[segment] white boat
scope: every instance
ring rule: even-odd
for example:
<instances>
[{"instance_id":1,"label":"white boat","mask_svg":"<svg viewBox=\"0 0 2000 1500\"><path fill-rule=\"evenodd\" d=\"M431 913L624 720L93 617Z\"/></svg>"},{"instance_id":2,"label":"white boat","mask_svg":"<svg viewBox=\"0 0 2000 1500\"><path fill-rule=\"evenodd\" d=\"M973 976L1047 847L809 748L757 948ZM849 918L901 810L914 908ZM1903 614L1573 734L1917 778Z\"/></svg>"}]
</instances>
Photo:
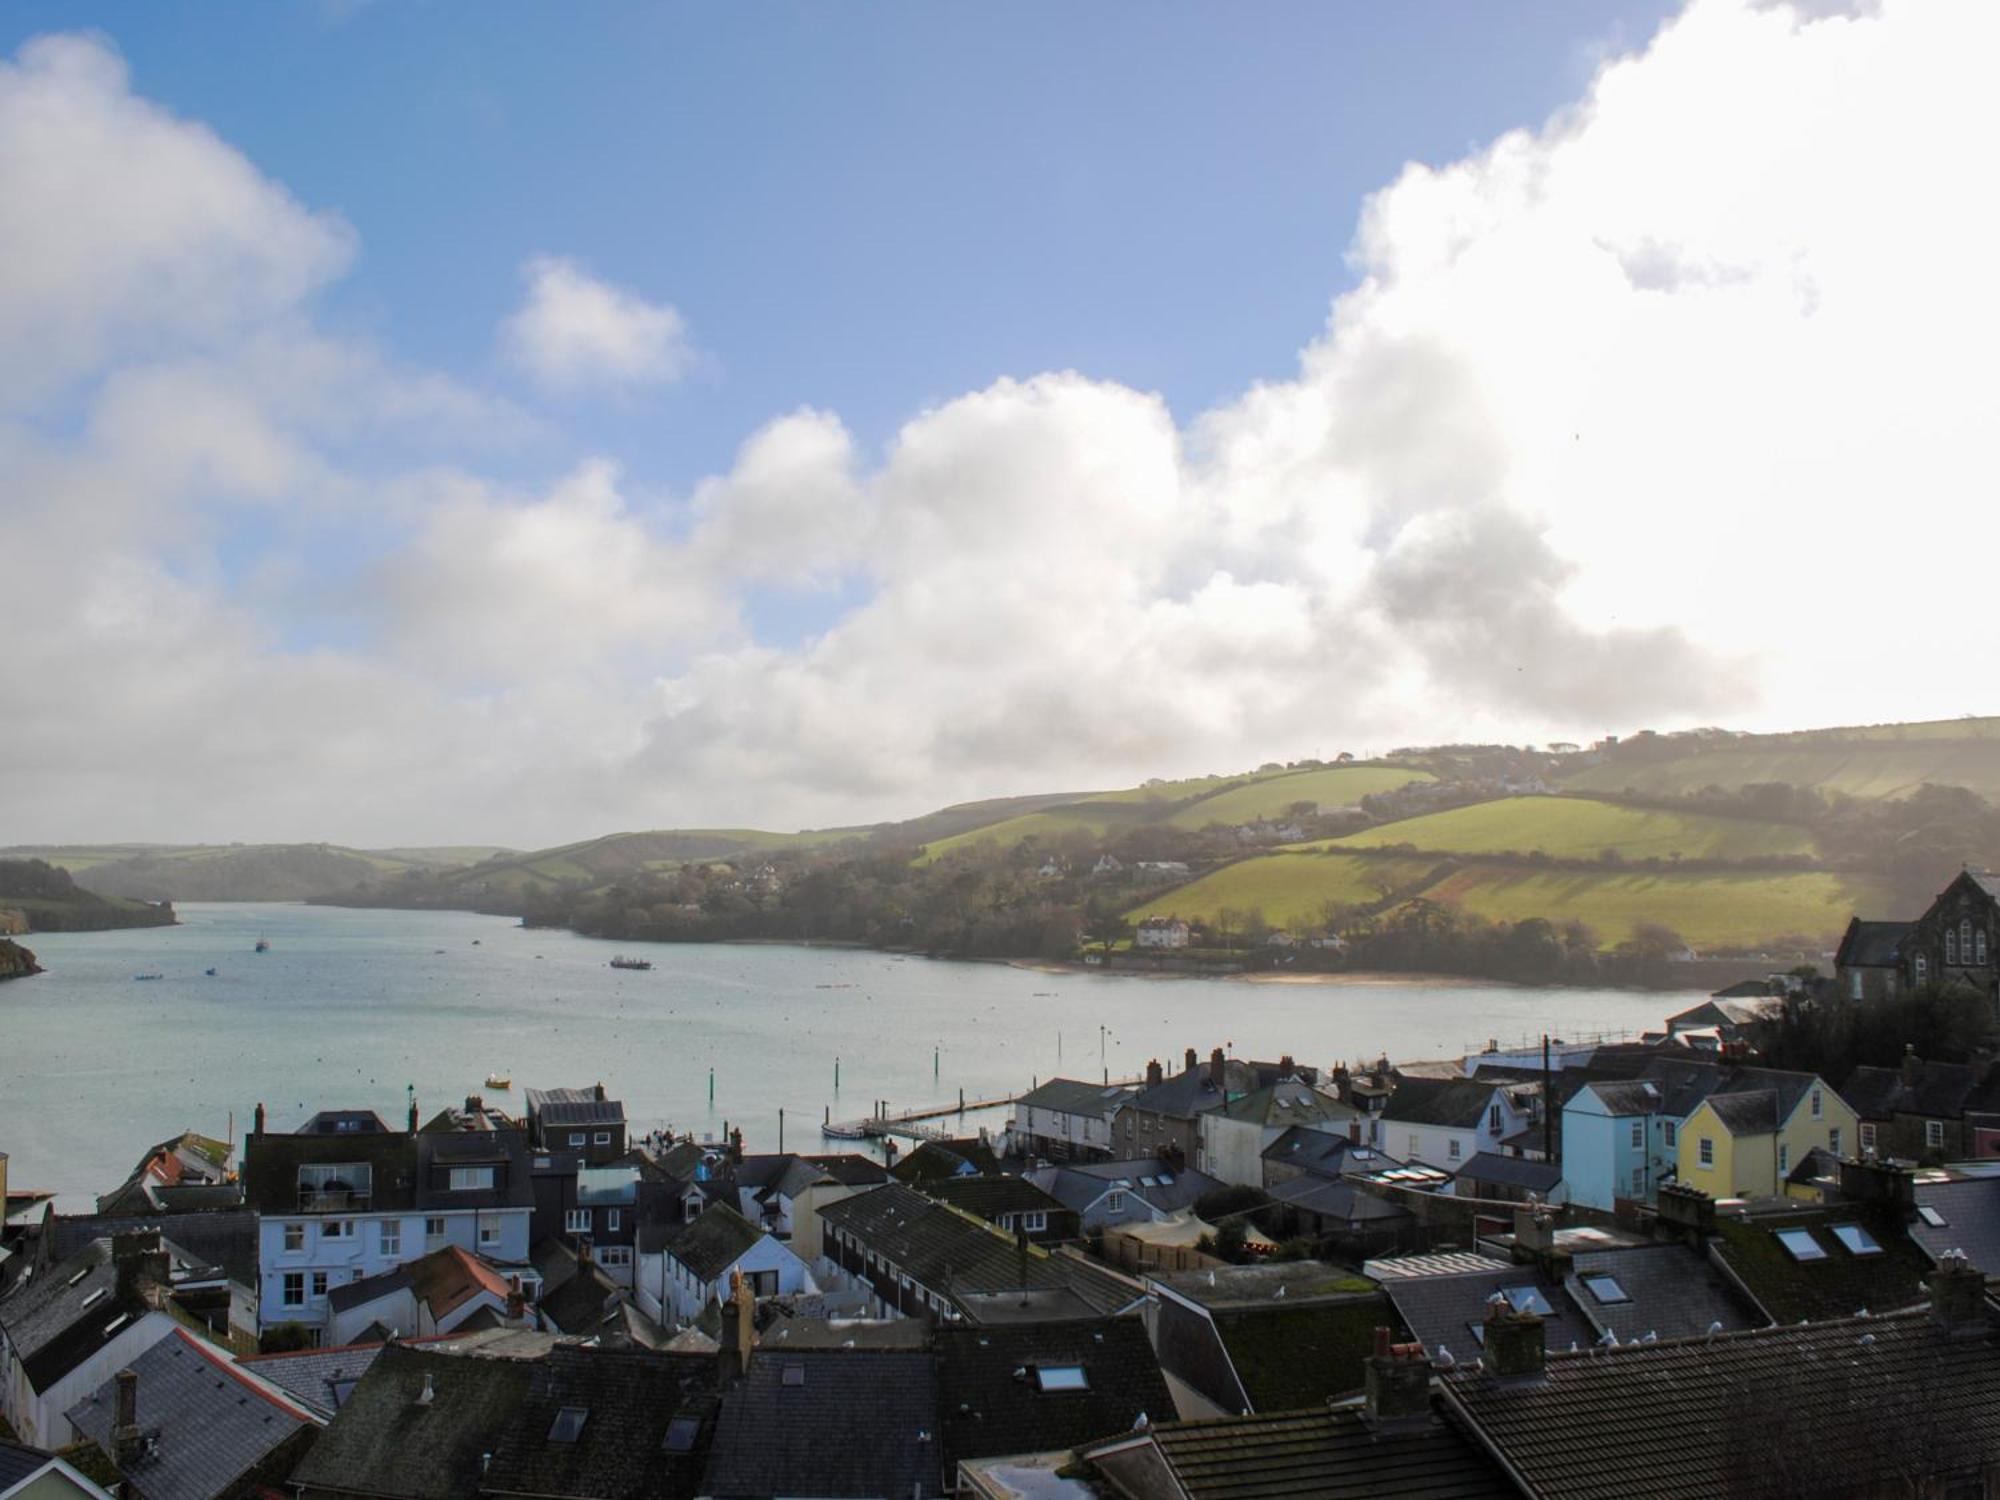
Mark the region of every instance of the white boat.
<instances>
[{"instance_id":1,"label":"white boat","mask_svg":"<svg viewBox=\"0 0 2000 1500\"><path fill-rule=\"evenodd\" d=\"M485 1086L490 1088L504 1090L511 1089L511 1077L494 1072L488 1074L485 1080Z\"/></svg>"}]
</instances>

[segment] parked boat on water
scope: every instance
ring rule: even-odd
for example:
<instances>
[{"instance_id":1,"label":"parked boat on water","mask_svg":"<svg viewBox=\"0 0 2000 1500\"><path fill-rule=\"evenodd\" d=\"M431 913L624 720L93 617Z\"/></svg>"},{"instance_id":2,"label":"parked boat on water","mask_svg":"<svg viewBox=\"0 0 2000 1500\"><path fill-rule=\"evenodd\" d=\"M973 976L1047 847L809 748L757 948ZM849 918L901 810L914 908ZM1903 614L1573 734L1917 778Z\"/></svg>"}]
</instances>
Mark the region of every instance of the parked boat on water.
<instances>
[{"instance_id":1,"label":"parked boat on water","mask_svg":"<svg viewBox=\"0 0 2000 1500\"><path fill-rule=\"evenodd\" d=\"M159 973L141 973L134 976L134 981L155 981L163 979L163 974Z\"/></svg>"},{"instance_id":2,"label":"parked boat on water","mask_svg":"<svg viewBox=\"0 0 2000 1500\"><path fill-rule=\"evenodd\" d=\"M653 969L652 961L641 958L632 958L621 954L613 957L609 962L609 966L615 969L634 970L644 971Z\"/></svg>"},{"instance_id":3,"label":"parked boat on water","mask_svg":"<svg viewBox=\"0 0 2000 1500\"><path fill-rule=\"evenodd\" d=\"M485 1080L485 1085L490 1088L502 1090L511 1089L511 1076L497 1073L488 1074Z\"/></svg>"},{"instance_id":4,"label":"parked boat on water","mask_svg":"<svg viewBox=\"0 0 2000 1500\"><path fill-rule=\"evenodd\" d=\"M268 952L271 948L267 938L261 937L255 943L253 951L260 954Z\"/></svg>"}]
</instances>

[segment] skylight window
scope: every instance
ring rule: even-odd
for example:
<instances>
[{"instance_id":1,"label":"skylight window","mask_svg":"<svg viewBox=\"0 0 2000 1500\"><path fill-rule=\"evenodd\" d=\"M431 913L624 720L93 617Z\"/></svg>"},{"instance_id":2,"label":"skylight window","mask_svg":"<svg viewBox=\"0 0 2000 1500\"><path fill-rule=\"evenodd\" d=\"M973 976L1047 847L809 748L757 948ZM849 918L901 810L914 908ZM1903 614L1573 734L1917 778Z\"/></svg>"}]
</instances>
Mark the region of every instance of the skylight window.
<instances>
[{"instance_id":1,"label":"skylight window","mask_svg":"<svg viewBox=\"0 0 2000 1500\"><path fill-rule=\"evenodd\" d=\"M1775 1232L1775 1237L1796 1262L1811 1262L1827 1259L1827 1253L1808 1231L1801 1229L1784 1229Z\"/></svg>"},{"instance_id":2,"label":"skylight window","mask_svg":"<svg viewBox=\"0 0 2000 1500\"><path fill-rule=\"evenodd\" d=\"M1929 1205L1920 1205L1917 1211L1923 1222L1932 1227L1947 1227L1948 1222L1939 1210Z\"/></svg>"},{"instance_id":3,"label":"skylight window","mask_svg":"<svg viewBox=\"0 0 2000 1500\"><path fill-rule=\"evenodd\" d=\"M1882 1247L1865 1228L1857 1224L1840 1224L1832 1226L1832 1233L1851 1254L1858 1256L1871 1256L1883 1253Z\"/></svg>"},{"instance_id":4,"label":"skylight window","mask_svg":"<svg viewBox=\"0 0 2000 1500\"><path fill-rule=\"evenodd\" d=\"M781 1385L788 1387L802 1387L805 1382L805 1368L802 1363L793 1362L784 1364L781 1375Z\"/></svg>"},{"instance_id":5,"label":"skylight window","mask_svg":"<svg viewBox=\"0 0 2000 1500\"><path fill-rule=\"evenodd\" d=\"M701 1420L694 1416L682 1415L674 1417L670 1422L662 1444L663 1452L688 1454L694 1450Z\"/></svg>"},{"instance_id":6,"label":"skylight window","mask_svg":"<svg viewBox=\"0 0 2000 1500\"><path fill-rule=\"evenodd\" d=\"M1519 1286L1501 1289L1514 1313L1531 1313L1545 1317L1552 1317L1555 1311L1542 1293L1535 1286Z\"/></svg>"},{"instance_id":7,"label":"skylight window","mask_svg":"<svg viewBox=\"0 0 2000 1500\"><path fill-rule=\"evenodd\" d=\"M1606 1273L1584 1274L1580 1279L1583 1285L1599 1303L1604 1305L1627 1303L1631 1301L1631 1297L1614 1276Z\"/></svg>"},{"instance_id":8,"label":"skylight window","mask_svg":"<svg viewBox=\"0 0 2000 1500\"><path fill-rule=\"evenodd\" d=\"M127 1313L121 1313L104 1326L102 1337L110 1338L129 1322L131 1315Z\"/></svg>"},{"instance_id":9,"label":"skylight window","mask_svg":"<svg viewBox=\"0 0 2000 1500\"><path fill-rule=\"evenodd\" d=\"M1036 1367L1034 1372L1038 1387L1042 1392L1079 1391L1088 1389L1088 1381L1084 1369L1079 1365L1049 1365Z\"/></svg>"},{"instance_id":10,"label":"skylight window","mask_svg":"<svg viewBox=\"0 0 2000 1500\"><path fill-rule=\"evenodd\" d=\"M1157 1179L1158 1184L1162 1186L1171 1185L1174 1181L1174 1177L1168 1173L1160 1173Z\"/></svg>"},{"instance_id":11,"label":"skylight window","mask_svg":"<svg viewBox=\"0 0 2000 1500\"><path fill-rule=\"evenodd\" d=\"M575 1406L564 1406L559 1410L549 1432L548 1441L556 1443L574 1443L579 1440L588 1416L587 1408Z\"/></svg>"}]
</instances>

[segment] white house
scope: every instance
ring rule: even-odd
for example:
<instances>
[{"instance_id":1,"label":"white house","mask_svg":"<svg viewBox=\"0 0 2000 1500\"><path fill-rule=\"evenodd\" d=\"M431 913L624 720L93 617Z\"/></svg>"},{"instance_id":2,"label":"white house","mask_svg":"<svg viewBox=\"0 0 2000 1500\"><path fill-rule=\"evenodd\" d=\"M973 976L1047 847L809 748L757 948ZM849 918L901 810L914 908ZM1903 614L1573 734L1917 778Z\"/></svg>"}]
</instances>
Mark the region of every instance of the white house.
<instances>
[{"instance_id":1,"label":"white house","mask_svg":"<svg viewBox=\"0 0 2000 1500\"><path fill-rule=\"evenodd\" d=\"M325 1341L329 1346L356 1343L375 1324L402 1337L424 1337L451 1333L484 1309L500 1321L526 1327L525 1282L519 1290L495 1268L459 1246L451 1245L383 1274L335 1287L329 1294Z\"/></svg>"},{"instance_id":2,"label":"white house","mask_svg":"<svg viewBox=\"0 0 2000 1500\"><path fill-rule=\"evenodd\" d=\"M1134 939L1136 947L1154 949L1184 949L1190 944L1190 928L1187 922L1177 917L1156 917L1144 918L1137 926Z\"/></svg>"},{"instance_id":3,"label":"white house","mask_svg":"<svg viewBox=\"0 0 2000 1500\"><path fill-rule=\"evenodd\" d=\"M1013 1145L1025 1154L1045 1156L1053 1160L1110 1156L1113 1149L1111 1119L1134 1091L1132 1087L1058 1078L1047 1081L1016 1099L1011 1131Z\"/></svg>"},{"instance_id":4,"label":"white house","mask_svg":"<svg viewBox=\"0 0 2000 1500\"><path fill-rule=\"evenodd\" d=\"M1241 1096L1197 1118L1201 1141L1196 1163L1203 1172L1226 1184L1264 1186L1263 1152L1289 1130L1300 1126L1342 1135L1352 1127L1355 1139L1360 1139L1361 1113L1353 1106L1298 1079L1288 1079Z\"/></svg>"},{"instance_id":5,"label":"white house","mask_svg":"<svg viewBox=\"0 0 2000 1500\"><path fill-rule=\"evenodd\" d=\"M39 1274L0 1304L0 1373L4 1373L3 1411L10 1425L29 1445L62 1448L70 1441L66 1412L152 1346L173 1333L178 1325L163 1309L169 1286L169 1257L157 1231L140 1231L97 1241Z\"/></svg>"},{"instance_id":6,"label":"white house","mask_svg":"<svg viewBox=\"0 0 2000 1500\"><path fill-rule=\"evenodd\" d=\"M1374 1146L1400 1159L1456 1173L1482 1151L1498 1154L1501 1141L1535 1120L1536 1085L1501 1084L1473 1079L1404 1078L1371 1125Z\"/></svg>"},{"instance_id":7,"label":"white house","mask_svg":"<svg viewBox=\"0 0 2000 1500\"><path fill-rule=\"evenodd\" d=\"M476 1254L508 1274L535 1277L529 1254L533 1191L523 1135L512 1129L416 1130L416 1106L411 1103L409 1131L390 1131L372 1111L323 1111L294 1133L267 1132L261 1104L243 1154L247 1201L258 1212L260 1329L295 1321L319 1339L329 1321L329 1296L335 1287L385 1274L452 1244Z\"/></svg>"},{"instance_id":8,"label":"white house","mask_svg":"<svg viewBox=\"0 0 2000 1500\"><path fill-rule=\"evenodd\" d=\"M733 1275L740 1271L755 1298L820 1291L803 1260L789 1246L760 1229L727 1205L718 1203L655 1247L642 1235L636 1296L642 1310L664 1324L669 1314L683 1324L696 1320L708 1305L722 1306L728 1299Z\"/></svg>"}]
</instances>

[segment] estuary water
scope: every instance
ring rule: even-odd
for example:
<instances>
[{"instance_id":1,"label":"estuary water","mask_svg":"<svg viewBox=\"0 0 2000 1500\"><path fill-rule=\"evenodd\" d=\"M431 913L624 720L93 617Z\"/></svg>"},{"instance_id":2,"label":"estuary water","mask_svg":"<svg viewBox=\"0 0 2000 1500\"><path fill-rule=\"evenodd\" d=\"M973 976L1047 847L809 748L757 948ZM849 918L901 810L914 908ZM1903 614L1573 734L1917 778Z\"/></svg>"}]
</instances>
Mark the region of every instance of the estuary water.
<instances>
[{"instance_id":1,"label":"estuary water","mask_svg":"<svg viewBox=\"0 0 2000 1500\"><path fill-rule=\"evenodd\" d=\"M290 904L186 904L177 928L29 937L47 974L0 986L0 1150L9 1154L12 1186L54 1189L73 1213L124 1179L146 1146L188 1128L241 1139L260 1100L274 1129L290 1129L320 1107L368 1107L398 1125L412 1086L424 1115L478 1091L519 1110L524 1087L607 1085L639 1129L744 1130L749 1150L777 1149L782 1108L787 1149L820 1150L820 1120L862 1117L877 1098L901 1109L1020 1092L1038 1078L1136 1075L1153 1056L1173 1069L1186 1047L1319 1064L1386 1054L1398 1060L1455 1056L1486 1039L1642 1031L1695 1001L1691 994L1404 982L1301 984L1061 973L850 950L769 945L620 945L472 914L319 908ZM654 962L646 973L608 968L620 947ZM511 1092L483 1088L488 1073L512 1076ZM1003 1110L967 1122L1000 1123Z\"/></svg>"}]
</instances>

